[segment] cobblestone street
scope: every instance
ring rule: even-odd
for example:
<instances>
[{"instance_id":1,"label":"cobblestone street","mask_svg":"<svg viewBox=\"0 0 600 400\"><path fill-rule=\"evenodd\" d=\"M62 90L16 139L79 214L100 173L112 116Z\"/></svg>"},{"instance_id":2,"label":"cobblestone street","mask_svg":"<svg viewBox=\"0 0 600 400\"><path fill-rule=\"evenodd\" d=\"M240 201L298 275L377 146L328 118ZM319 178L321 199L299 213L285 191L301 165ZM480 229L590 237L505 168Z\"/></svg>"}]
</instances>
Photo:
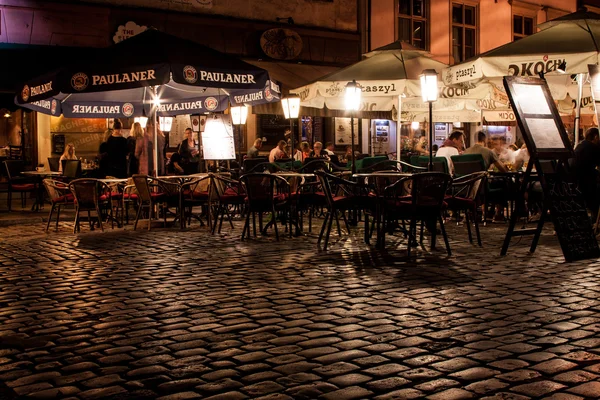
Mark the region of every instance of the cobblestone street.
<instances>
[{"instance_id":1,"label":"cobblestone street","mask_svg":"<svg viewBox=\"0 0 600 400\"><path fill-rule=\"evenodd\" d=\"M360 231L340 241L334 233L330 251L317 251L315 226L312 236L275 240L272 236L240 242L241 225L212 237L205 228L137 230L125 229L89 232L84 224L81 235L72 235L70 222L44 235L42 224L0 228L0 398L145 399L365 399L552 399L600 399L600 265L597 260L565 263L552 230L546 230L534 256L527 255L530 239L514 240L506 258L498 255L507 225L482 227L483 249L469 244L465 227L447 223L454 256L446 257L442 242L434 254L417 251L417 257L407 262L403 245L395 251L389 237L387 252L377 252L362 243Z\"/></svg>"}]
</instances>

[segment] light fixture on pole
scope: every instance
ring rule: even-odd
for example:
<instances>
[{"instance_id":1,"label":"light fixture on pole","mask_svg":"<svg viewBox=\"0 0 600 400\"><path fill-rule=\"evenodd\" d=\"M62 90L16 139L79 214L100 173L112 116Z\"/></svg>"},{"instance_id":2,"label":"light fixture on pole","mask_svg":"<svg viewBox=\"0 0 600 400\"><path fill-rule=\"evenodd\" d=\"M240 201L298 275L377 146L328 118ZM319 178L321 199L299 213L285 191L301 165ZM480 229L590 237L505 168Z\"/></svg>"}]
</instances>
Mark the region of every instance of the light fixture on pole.
<instances>
[{"instance_id":1,"label":"light fixture on pole","mask_svg":"<svg viewBox=\"0 0 600 400\"><path fill-rule=\"evenodd\" d=\"M432 103L437 100L438 95L437 72L432 69L425 69L420 76L421 86L422 100L429 103L429 157L428 170L433 172L433 122Z\"/></svg>"},{"instance_id":2,"label":"light fixture on pole","mask_svg":"<svg viewBox=\"0 0 600 400\"><path fill-rule=\"evenodd\" d=\"M296 96L288 96L281 99L281 103L285 118L290 120L291 142L291 155L292 162L291 164L293 170L294 168L294 155L295 157L294 149L295 135L294 130L293 119L299 118L300 104L300 97Z\"/></svg>"},{"instance_id":3,"label":"light fixture on pole","mask_svg":"<svg viewBox=\"0 0 600 400\"><path fill-rule=\"evenodd\" d=\"M355 157L354 127L354 120L355 112L359 110L361 101L362 90L355 80L348 83L345 88L345 106L346 110L351 112L351 139L352 161L352 174L356 174Z\"/></svg>"},{"instance_id":4,"label":"light fixture on pole","mask_svg":"<svg viewBox=\"0 0 600 400\"><path fill-rule=\"evenodd\" d=\"M239 164L241 169L243 161L242 156L242 142L241 129L240 125L244 125L246 123L248 112L248 107L244 105L240 106L231 106L230 111L233 125L238 127L238 135L239 147L238 145L239 151L239 159L240 157Z\"/></svg>"},{"instance_id":5,"label":"light fixture on pole","mask_svg":"<svg viewBox=\"0 0 600 400\"><path fill-rule=\"evenodd\" d=\"M172 125L173 117L159 117L159 122L160 130L164 132L170 132L172 127Z\"/></svg>"},{"instance_id":6,"label":"light fixture on pole","mask_svg":"<svg viewBox=\"0 0 600 400\"><path fill-rule=\"evenodd\" d=\"M566 72L566 64L567 66L566 60L563 60L559 65L557 68L557 72L562 73L560 74L565 74Z\"/></svg>"}]
</instances>

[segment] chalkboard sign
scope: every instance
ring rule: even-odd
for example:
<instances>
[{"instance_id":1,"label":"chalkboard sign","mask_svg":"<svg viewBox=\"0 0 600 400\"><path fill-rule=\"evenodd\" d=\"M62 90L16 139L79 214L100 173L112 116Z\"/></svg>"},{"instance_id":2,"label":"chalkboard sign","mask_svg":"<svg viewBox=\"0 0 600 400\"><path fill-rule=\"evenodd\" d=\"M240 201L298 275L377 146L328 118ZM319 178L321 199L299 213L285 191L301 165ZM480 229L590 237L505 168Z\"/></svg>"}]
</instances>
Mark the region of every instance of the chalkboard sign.
<instances>
[{"instance_id":1,"label":"chalkboard sign","mask_svg":"<svg viewBox=\"0 0 600 400\"><path fill-rule=\"evenodd\" d=\"M52 153L61 154L61 156L64 152L65 146L65 135L63 134L55 134L53 135L52 136Z\"/></svg>"},{"instance_id":2,"label":"chalkboard sign","mask_svg":"<svg viewBox=\"0 0 600 400\"><path fill-rule=\"evenodd\" d=\"M563 180L556 174L545 174L546 182L544 192L550 211L550 215L554 225L556 233L566 261L573 261L600 257L600 250L592 229L592 225L585 206L583 196L574 183L567 182Z\"/></svg>"}]
</instances>

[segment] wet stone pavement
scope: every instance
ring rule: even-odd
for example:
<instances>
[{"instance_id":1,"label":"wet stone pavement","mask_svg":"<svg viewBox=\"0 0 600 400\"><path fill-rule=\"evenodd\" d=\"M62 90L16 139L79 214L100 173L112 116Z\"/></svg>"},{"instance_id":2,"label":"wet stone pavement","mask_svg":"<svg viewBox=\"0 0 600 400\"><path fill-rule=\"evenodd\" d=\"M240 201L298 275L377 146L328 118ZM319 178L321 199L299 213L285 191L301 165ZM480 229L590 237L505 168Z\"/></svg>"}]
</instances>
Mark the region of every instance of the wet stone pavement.
<instances>
[{"instance_id":1,"label":"wet stone pavement","mask_svg":"<svg viewBox=\"0 0 600 400\"><path fill-rule=\"evenodd\" d=\"M498 256L506 224L482 227L483 249L467 243L465 226L448 225L454 256L447 258L441 244L433 255L421 251L409 262L402 248L377 253L360 242L361 232L339 241L335 234L330 252L317 251L315 236L287 238L277 243L270 237L240 242L241 224L232 231L227 227L222 235L212 236L203 228L188 229L116 230L70 234L71 224L63 224L58 231L44 234L41 224L0 229L0 398L139 399L416 399L600 399L600 265L597 259L566 264L550 229L546 231L534 256L527 255L529 239L514 240L507 257Z\"/></svg>"}]
</instances>

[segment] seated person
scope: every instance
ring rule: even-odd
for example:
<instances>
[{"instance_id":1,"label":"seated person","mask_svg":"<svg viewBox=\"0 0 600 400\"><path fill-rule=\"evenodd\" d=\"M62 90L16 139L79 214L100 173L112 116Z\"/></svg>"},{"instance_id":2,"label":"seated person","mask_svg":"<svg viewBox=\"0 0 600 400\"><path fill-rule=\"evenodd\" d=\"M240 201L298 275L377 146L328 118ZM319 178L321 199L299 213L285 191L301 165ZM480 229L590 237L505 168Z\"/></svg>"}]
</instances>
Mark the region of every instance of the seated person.
<instances>
[{"instance_id":1,"label":"seated person","mask_svg":"<svg viewBox=\"0 0 600 400\"><path fill-rule=\"evenodd\" d=\"M442 146L438 150L436 156L441 158L441 156L446 157L448 164L449 171L450 175L454 175L454 169L451 157L452 156L461 154L465 146L464 139L464 133L461 131L453 131L448 138L444 142Z\"/></svg>"},{"instance_id":2,"label":"seated person","mask_svg":"<svg viewBox=\"0 0 600 400\"><path fill-rule=\"evenodd\" d=\"M246 157L246 158L250 159L259 157L259 152L261 148L263 143L261 138L257 138L254 142L253 146L248 150Z\"/></svg>"},{"instance_id":3,"label":"seated person","mask_svg":"<svg viewBox=\"0 0 600 400\"><path fill-rule=\"evenodd\" d=\"M334 150L335 147L333 142L327 142L325 146L325 153L330 156L335 155Z\"/></svg>"},{"instance_id":4,"label":"seated person","mask_svg":"<svg viewBox=\"0 0 600 400\"><path fill-rule=\"evenodd\" d=\"M328 158L327 153L323 150L323 146L321 142L315 142L313 146L313 151L310 153L310 157L317 158L321 157L326 158Z\"/></svg>"},{"instance_id":5,"label":"seated person","mask_svg":"<svg viewBox=\"0 0 600 400\"><path fill-rule=\"evenodd\" d=\"M273 163L277 160L285 158L287 158L287 154L285 152L285 148L287 144L284 140L280 140L275 148L272 149L269 155L269 162Z\"/></svg>"},{"instance_id":6,"label":"seated person","mask_svg":"<svg viewBox=\"0 0 600 400\"><path fill-rule=\"evenodd\" d=\"M183 174L184 170L182 166L181 165L181 156L178 152L174 152L171 156L167 163L166 168L167 166L167 173L172 174Z\"/></svg>"},{"instance_id":7,"label":"seated person","mask_svg":"<svg viewBox=\"0 0 600 400\"><path fill-rule=\"evenodd\" d=\"M492 165L496 166L500 172L506 172L507 170L506 166L500 161L498 156L495 152L491 150L486 147L487 139L487 135L482 131L477 132L477 143L465 150L464 154L480 154L483 158L486 170Z\"/></svg>"}]
</instances>

